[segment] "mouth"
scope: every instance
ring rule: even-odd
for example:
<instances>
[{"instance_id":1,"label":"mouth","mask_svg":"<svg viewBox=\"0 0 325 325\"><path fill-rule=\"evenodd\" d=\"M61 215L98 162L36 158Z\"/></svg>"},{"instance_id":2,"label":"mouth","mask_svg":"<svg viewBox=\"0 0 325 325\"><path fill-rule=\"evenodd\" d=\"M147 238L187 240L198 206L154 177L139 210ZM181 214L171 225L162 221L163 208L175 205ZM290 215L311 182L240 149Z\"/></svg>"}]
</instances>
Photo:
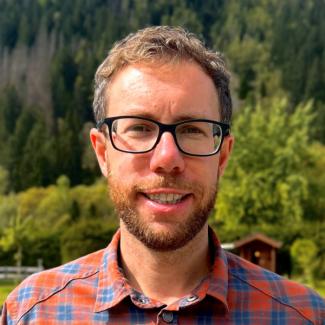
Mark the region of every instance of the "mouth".
<instances>
[{"instance_id":1,"label":"mouth","mask_svg":"<svg viewBox=\"0 0 325 325\"><path fill-rule=\"evenodd\" d=\"M157 193L148 193L142 192L141 194L151 201L152 201L159 204L163 204L170 205L179 203L185 200L190 194L184 194L167 192Z\"/></svg>"},{"instance_id":2,"label":"mouth","mask_svg":"<svg viewBox=\"0 0 325 325\"><path fill-rule=\"evenodd\" d=\"M138 202L140 211L145 215L149 213L150 218L157 218L164 223L167 220L173 219L178 216L182 216L190 212L193 207L194 201L194 193L186 191L181 189L171 188L156 188L154 189L148 189L143 191L139 191L138 194L139 201ZM159 219L160 217L163 217L162 221Z\"/></svg>"},{"instance_id":3,"label":"mouth","mask_svg":"<svg viewBox=\"0 0 325 325\"><path fill-rule=\"evenodd\" d=\"M147 194L143 193L144 195L145 196L152 201L153 201L160 204L174 204L178 203L182 201L186 195L185 196L178 194L169 193L153 194Z\"/></svg>"}]
</instances>

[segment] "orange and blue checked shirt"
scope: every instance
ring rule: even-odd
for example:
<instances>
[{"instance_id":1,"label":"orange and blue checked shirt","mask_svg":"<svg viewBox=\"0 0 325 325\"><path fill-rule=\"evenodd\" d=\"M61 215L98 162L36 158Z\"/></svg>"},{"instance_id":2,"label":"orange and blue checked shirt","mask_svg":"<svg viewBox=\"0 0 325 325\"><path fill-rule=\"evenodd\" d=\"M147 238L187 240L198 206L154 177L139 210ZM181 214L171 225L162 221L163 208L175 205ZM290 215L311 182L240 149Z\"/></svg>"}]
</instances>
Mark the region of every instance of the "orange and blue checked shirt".
<instances>
[{"instance_id":1,"label":"orange and blue checked shirt","mask_svg":"<svg viewBox=\"0 0 325 325\"><path fill-rule=\"evenodd\" d=\"M214 262L210 275L192 292L170 305L165 305L138 292L130 286L118 264L119 232L115 235L107 248L76 260L65 265L33 275L26 280L10 294L4 306L0 325L8 325L28 325L44 324L48 325L65 324L73 325L106 324L112 325L143 324L165 324L206 325L210 324L229 325L233 324L248 325L325 325L325 301L313 291L241 259L233 254L223 251L214 233L210 230L210 239L214 252Z\"/></svg>"}]
</instances>

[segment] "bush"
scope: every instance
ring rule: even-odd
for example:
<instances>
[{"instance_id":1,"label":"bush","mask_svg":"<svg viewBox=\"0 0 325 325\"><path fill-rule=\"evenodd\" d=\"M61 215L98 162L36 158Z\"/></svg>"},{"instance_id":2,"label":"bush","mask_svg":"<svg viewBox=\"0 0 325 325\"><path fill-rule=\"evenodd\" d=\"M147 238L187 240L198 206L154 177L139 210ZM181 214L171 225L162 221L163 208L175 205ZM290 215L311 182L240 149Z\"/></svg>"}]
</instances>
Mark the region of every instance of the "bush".
<instances>
[{"instance_id":1,"label":"bush","mask_svg":"<svg viewBox=\"0 0 325 325\"><path fill-rule=\"evenodd\" d=\"M312 285L314 281L314 275L316 264L315 264L318 249L316 245L312 240L308 239L297 239L293 244L290 251L293 259L294 265L294 270L296 274L299 272L303 275L303 280Z\"/></svg>"},{"instance_id":2,"label":"bush","mask_svg":"<svg viewBox=\"0 0 325 325\"><path fill-rule=\"evenodd\" d=\"M107 246L116 230L116 227L109 225L104 225L105 221L102 219L89 219L83 218L78 222L67 229L64 233L61 238L61 250L62 262L64 263L98 250L103 248Z\"/></svg>"}]
</instances>

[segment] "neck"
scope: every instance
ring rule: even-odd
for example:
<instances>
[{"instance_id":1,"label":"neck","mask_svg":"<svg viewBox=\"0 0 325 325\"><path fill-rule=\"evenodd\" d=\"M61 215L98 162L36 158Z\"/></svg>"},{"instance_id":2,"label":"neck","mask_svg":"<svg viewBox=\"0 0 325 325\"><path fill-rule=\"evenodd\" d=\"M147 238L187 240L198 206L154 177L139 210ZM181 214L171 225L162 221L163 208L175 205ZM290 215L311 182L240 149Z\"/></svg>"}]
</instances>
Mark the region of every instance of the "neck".
<instances>
[{"instance_id":1,"label":"neck","mask_svg":"<svg viewBox=\"0 0 325 325\"><path fill-rule=\"evenodd\" d=\"M144 244L128 232L124 224L121 221L121 240L120 244L121 256L121 261L124 272L131 286L149 297L165 304L169 304L190 293L201 281L209 273L210 265L208 242L208 225L206 224L200 232L188 243L183 247L173 251L163 252L147 248Z\"/></svg>"}]
</instances>

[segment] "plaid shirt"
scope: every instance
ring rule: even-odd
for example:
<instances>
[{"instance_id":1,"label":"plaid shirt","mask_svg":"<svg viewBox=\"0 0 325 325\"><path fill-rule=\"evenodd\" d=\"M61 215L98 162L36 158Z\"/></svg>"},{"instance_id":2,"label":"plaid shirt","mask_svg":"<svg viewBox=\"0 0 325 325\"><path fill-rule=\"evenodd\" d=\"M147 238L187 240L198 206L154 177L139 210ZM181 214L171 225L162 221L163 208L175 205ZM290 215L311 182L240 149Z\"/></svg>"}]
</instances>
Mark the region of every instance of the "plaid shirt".
<instances>
[{"instance_id":1,"label":"plaid shirt","mask_svg":"<svg viewBox=\"0 0 325 325\"><path fill-rule=\"evenodd\" d=\"M186 296L167 306L146 296L130 287L118 264L118 252L120 233L116 234L107 248L76 260L65 265L33 275L27 279L9 295L4 307L0 324L44 324L48 325L61 324L79 325L88 324L184 324L188 325L203 324L279 325L289 325L310 324L321 325L325 324L325 301L313 291L250 263L230 253L223 251L214 233L210 230L210 237L215 256L211 273L198 287Z\"/></svg>"}]
</instances>

